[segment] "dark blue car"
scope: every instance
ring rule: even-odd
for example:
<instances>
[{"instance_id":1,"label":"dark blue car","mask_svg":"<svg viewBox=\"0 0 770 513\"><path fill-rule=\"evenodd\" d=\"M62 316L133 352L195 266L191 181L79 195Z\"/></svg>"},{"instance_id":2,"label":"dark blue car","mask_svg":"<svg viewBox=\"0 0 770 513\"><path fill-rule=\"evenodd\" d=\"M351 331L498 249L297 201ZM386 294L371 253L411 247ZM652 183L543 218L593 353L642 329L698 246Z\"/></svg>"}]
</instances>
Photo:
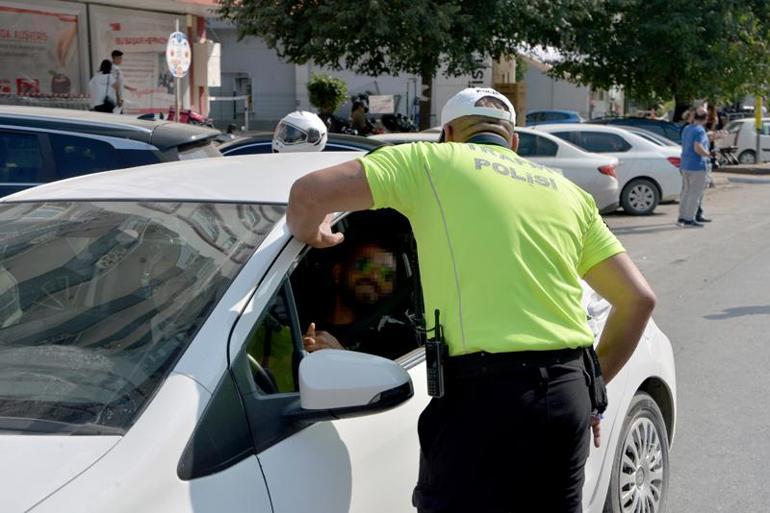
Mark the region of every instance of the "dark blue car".
<instances>
[{"instance_id":1,"label":"dark blue car","mask_svg":"<svg viewBox=\"0 0 770 513\"><path fill-rule=\"evenodd\" d=\"M526 126L533 126L545 124L562 123L581 123L585 121L576 111L564 110L539 110L537 111L531 111L526 114Z\"/></svg>"}]
</instances>

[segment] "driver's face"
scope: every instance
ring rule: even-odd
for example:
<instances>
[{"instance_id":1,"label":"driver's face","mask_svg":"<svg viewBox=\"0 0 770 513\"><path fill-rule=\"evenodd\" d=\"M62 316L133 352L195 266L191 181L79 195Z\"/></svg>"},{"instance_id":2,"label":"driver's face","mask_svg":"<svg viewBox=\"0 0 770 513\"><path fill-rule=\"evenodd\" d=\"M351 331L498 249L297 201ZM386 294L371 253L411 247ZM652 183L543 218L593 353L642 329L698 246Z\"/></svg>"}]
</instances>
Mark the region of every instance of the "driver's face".
<instances>
[{"instance_id":1,"label":"driver's face","mask_svg":"<svg viewBox=\"0 0 770 513\"><path fill-rule=\"evenodd\" d=\"M372 304L393 293L396 275L396 263L395 256L390 252L377 245L369 244L363 246L357 250L347 270L346 277L346 285L357 301L367 304Z\"/></svg>"}]
</instances>

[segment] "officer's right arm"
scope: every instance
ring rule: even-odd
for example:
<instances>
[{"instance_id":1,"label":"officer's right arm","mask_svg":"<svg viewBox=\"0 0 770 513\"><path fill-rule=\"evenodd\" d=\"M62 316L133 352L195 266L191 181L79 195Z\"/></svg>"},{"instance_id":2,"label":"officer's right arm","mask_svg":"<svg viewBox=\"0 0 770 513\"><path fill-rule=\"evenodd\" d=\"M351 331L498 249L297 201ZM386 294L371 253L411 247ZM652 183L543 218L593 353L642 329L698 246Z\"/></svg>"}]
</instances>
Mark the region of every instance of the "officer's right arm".
<instances>
[{"instance_id":1,"label":"officer's right arm","mask_svg":"<svg viewBox=\"0 0 770 513\"><path fill-rule=\"evenodd\" d=\"M578 267L579 273L590 286L611 304L612 308L596 349L605 381L609 382L622 368L633 353L644 330L655 304L655 296L646 280L627 254L618 240L603 221L592 201L588 205L587 225L583 237L582 253Z\"/></svg>"},{"instance_id":2,"label":"officer's right arm","mask_svg":"<svg viewBox=\"0 0 770 513\"><path fill-rule=\"evenodd\" d=\"M588 284L611 304L612 308L596 349L605 381L609 382L622 368L632 355L642 335L656 302L655 294L639 270L626 253L619 253L598 263L589 269L584 278Z\"/></svg>"}]
</instances>

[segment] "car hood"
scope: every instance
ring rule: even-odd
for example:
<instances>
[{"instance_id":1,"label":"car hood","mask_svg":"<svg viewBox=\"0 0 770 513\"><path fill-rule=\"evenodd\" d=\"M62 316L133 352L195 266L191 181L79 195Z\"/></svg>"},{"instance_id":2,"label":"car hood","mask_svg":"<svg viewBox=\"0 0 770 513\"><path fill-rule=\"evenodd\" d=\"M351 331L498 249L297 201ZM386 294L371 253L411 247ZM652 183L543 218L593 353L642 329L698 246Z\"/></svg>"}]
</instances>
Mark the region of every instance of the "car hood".
<instances>
[{"instance_id":1,"label":"car hood","mask_svg":"<svg viewBox=\"0 0 770 513\"><path fill-rule=\"evenodd\" d=\"M7 513L20 513L28 510L83 472L111 449L121 438L117 436L98 436L0 435L0 452L3 462L0 466L0 482L4 491L0 496L0 511Z\"/></svg>"}]
</instances>

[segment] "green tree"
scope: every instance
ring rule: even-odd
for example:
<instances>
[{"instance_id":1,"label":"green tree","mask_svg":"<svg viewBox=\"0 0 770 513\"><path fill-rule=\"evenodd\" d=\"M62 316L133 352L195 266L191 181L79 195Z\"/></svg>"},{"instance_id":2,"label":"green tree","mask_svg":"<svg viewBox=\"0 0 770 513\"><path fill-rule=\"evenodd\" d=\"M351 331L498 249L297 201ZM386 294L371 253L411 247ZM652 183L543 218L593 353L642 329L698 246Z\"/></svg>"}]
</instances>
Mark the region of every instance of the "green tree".
<instances>
[{"instance_id":1,"label":"green tree","mask_svg":"<svg viewBox=\"0 0 770 513\"><path fill-rule=\"evenodd\" d=\"M515 53L521 44L555 44L572 31L573 23L581 23L602 0L442 0L310 0L288 1L264 0L220 0L220 15L236 25L241 38L250 35L262 37L268 45L289 61L301 64L309 61L334 69L347 69L369 75L408 73L420 76L423 86L420 108L421 128L428 126L431 107L430 103L432 80L443 67L448 75L458 76L478 70L486 57L497 58Z\"/></svg>"},{"instance_id":2,"label":"green tree","mask_svg":"<svg viewBox=\"0 0 770 513\"><path fill-rule=\"evenodd\" d=\"M347 100L347 87L344 81L338 78L325 74L314 74L309 81L307 85L310 103L318 109L321 114L332 114Z\"/></svg>"},{"instance_id":3,"label":"green tree","mask_svg":"<svg viewBox=\"0 0 770 513\"><path fill-rule=\"evenodd\" d=\"M707 98L717 101L760 92L764 87L770 63L768 17L768 2L764 0L702 0L696 4L683 0L606 0L602 9L594 10L591 16L576 21L570 34L561 41L562 58L552 69L556 75L604 89L620 84L629 96L642 100L674 98L677 117L694 98Z\"/></svg>"}]
</instances>

